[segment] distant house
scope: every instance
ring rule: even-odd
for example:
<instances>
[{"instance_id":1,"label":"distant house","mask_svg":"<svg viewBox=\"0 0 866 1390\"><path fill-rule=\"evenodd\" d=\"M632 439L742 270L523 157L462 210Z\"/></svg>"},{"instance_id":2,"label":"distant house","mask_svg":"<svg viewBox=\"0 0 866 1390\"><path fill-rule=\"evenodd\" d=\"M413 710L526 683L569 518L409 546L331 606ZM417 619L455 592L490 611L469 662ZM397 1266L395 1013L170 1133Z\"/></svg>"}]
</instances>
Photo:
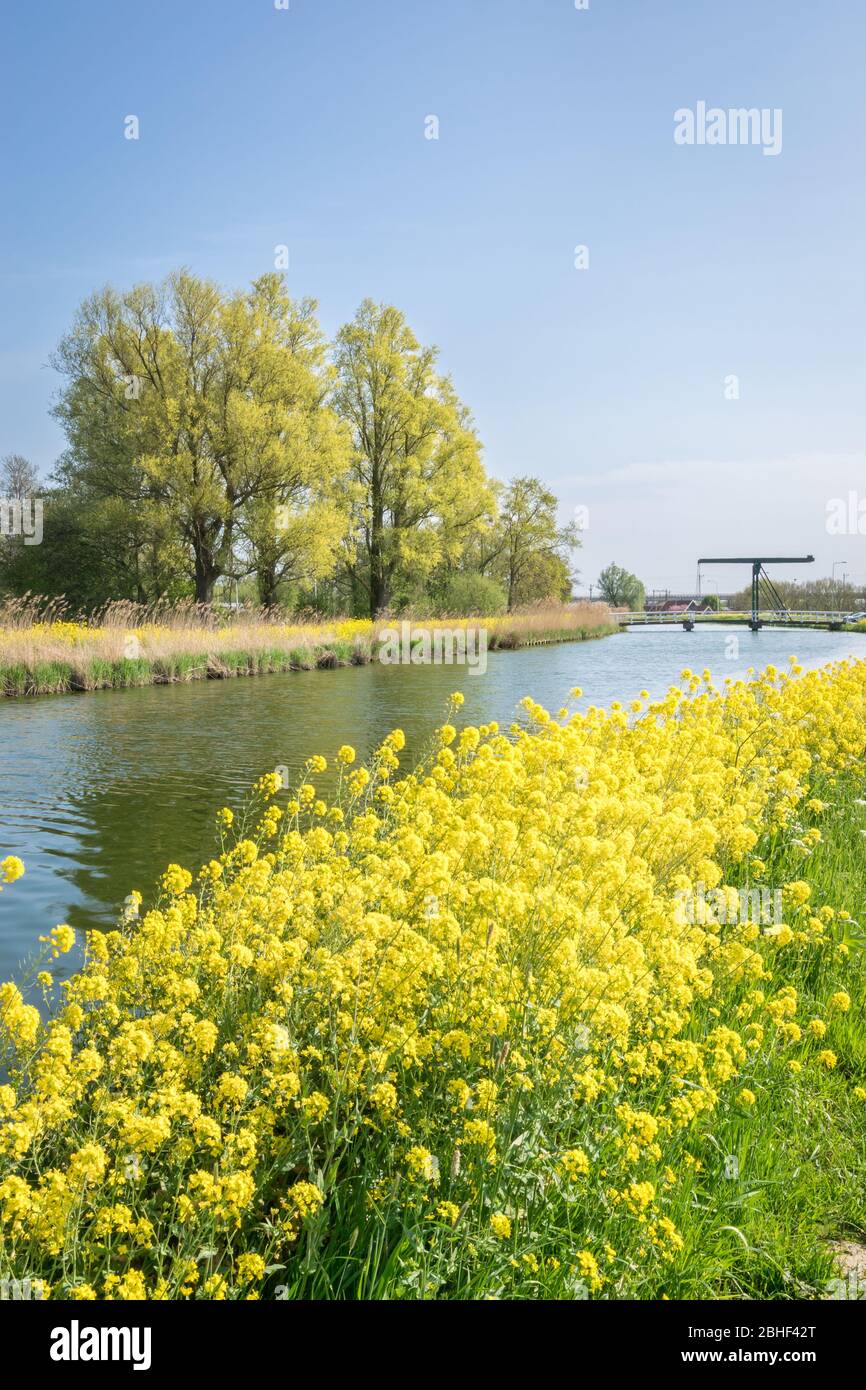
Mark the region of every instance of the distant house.
<instances>
[{"instance_id":1,"label":"distant house","mask_svg":"<svg viewBox=\"0 0 866 1390\"><path fill-rule=\"evenodd\" d=\"M731 595L723 594L711 594L712 603L693 592L678 593L667 590L654 590L647 594L645 607L647 612L686 613L704 613L723 610L729 606Z\"/></svg>"},{"instance_id":2,"label":"distant house","mask_svg":"<svg viewBox=\"0 0 866 1390\"><path fill-rule=\"evenodd\" d=\"M646 610L674 614L703 614L715 611L710 605L703 603L698 599L683 600L679 599L668 599L656 603L651 607L648 603Z\"/></svg>"}]
</instances>

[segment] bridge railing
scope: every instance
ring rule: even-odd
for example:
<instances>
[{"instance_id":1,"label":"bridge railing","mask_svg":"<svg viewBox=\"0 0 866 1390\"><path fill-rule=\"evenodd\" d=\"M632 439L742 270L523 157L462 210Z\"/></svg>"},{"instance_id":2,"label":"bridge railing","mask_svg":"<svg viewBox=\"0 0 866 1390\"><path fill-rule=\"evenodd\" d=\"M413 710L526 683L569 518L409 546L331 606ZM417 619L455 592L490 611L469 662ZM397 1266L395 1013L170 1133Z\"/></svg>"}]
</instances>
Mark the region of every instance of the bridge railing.
<instances>
[{"instance_id":1,"label":"bridge railing","mask_svg":"<svg viewBox=\"0 0 866 1390\"><path fill-rule=\"evenodd\" d=\"M615 610L614 614L619 622L638 623L680 623L687 620L716 621L723 623L727 619L751 619L751 610L726 610L706 612L684 611L679 612L659 611L624 612ZM844 621L850 614L845 610L798 610L761 608L757 616L763 621L838 622Z\"/></svg>"},{"instance_id":2,"label":"bridge railing","mask_svg":"<svg viewBox=\"0 0 866 1390\"><path fill-rule=\"evenodd\" d=\"M779 616L786 617L796 620L843 621L850 616L849 612L837 610L824 610L820 611L812 610L779 610ZM763 612L758 616L763 616Z\"/></svg>"}]
</instances>

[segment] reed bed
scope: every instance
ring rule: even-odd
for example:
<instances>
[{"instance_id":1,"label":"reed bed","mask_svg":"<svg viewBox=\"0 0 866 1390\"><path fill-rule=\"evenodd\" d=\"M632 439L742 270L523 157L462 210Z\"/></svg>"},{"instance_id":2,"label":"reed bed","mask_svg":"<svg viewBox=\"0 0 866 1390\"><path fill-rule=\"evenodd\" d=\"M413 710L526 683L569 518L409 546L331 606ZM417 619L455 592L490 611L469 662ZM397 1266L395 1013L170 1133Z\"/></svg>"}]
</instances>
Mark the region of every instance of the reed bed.
<instances>
[{"instance_id":1,"label":"reed bed","mask_svg":"<svg viewBox=\"0 0 866 1390\"><path fill-rule=\"evenodd\" d=\"M28 595L0 606L0 692L9 697L129 687L366 664L376 659L382 634L402 620L389 616L377 621L347 618L326 621L312 614L290 619L280 610L224 610L191 602L145 606L124 602L112 603L90 615L72 614L64 601ZM609 635L618 629L603 606L542 604L498 618L454 617L408 621L413 642L435 627L475 627L485 629L490 650Z\"/></svg>"}]
</instances>

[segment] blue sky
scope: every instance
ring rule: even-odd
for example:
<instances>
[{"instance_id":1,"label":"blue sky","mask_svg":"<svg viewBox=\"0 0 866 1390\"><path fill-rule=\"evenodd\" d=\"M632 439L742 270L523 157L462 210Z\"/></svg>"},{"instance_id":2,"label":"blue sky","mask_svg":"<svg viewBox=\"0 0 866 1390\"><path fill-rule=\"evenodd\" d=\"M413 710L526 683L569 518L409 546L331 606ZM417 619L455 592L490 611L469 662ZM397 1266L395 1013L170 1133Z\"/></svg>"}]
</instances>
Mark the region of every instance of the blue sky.
<instances>
[{"instance_id":1,"label":"blue sky","mask_svg":"<svg viewBox=\"0 0 866 1390\"><path fill-rule=\"evenodd\" d=\"M275 245L288 244L292 292L317 296L324 328L332 334L367 295L399 304L420 338L440 344L442 364L475 415L490 472L502 478L529 471L545 478L561 498L563 519L587 505L590 520L578 566L586 582L611 558L638 572L650 587L691 585L700 553L814 552L822 574L837 560L866 583L866 536L828 536L826 503L866 485L864 449L864 103L862 80L866 11L849 0L591 0L586 12L569 0L291 0L288 12L268 0L10 1L0 22L0 130L4 191L0 212L0 455L15 449L48 473L64 442L48 412L57 381L46 360L82 298L100 284L155 279L181 264L235 287L273 265ZM784 146L775 158L755 146L676 146L673 112L703 100L713 107L781 108ZM140 120L140 140L124 140L124 117ZM589 270L573 267L577 244L589 246ZM424 139L428 115L439 117L439 140ZM729 375L739 377L739 400L724 398ZM747 576L718 573L723 588Z\"/></svg>"}]
</instances>

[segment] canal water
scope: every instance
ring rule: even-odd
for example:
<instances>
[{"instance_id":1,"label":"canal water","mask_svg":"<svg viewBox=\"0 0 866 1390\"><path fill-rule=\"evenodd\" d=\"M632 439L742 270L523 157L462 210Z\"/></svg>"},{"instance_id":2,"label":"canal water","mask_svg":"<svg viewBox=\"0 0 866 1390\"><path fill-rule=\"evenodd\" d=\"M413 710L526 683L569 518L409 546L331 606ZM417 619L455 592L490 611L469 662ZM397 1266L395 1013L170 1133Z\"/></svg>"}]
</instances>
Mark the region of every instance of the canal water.
<instances>
[{"instance_id":1,"label":"canal water","mask_svg":"<svg viewBox=\"0 0 866 1390\"><path fill-rule=\"evenodd\" d=\"M77 927L112 924L124 897L135 887L148 896L155 879L169 861L195 868L214 851L214 810L225 804L239 806L255 777L284 764L294 773L315 752L330 758L342 743L352 743L362 759L395 726L407 734L404 766L424 752L455 688L465 693L464 722L513 721L520 699L529 694L555 713L575 685L583 688L582 706L630 699L644 687L655 697L679 680L681 668L711 669L717 682L772 663L783 666L794 653L805 667L866 653L866 637L856 634L764 629L758 633L719 624L684 632L680 626L635 628L611 638L489 654L486 674L470 675L466 668L382 665L0 702L0 858L13 853L25 860L26 876L0 895L0 980L17 977L41 934L62 921ZM74 953L59 963L58 979L77 964Z\"/></svg>"}]
</instances>

